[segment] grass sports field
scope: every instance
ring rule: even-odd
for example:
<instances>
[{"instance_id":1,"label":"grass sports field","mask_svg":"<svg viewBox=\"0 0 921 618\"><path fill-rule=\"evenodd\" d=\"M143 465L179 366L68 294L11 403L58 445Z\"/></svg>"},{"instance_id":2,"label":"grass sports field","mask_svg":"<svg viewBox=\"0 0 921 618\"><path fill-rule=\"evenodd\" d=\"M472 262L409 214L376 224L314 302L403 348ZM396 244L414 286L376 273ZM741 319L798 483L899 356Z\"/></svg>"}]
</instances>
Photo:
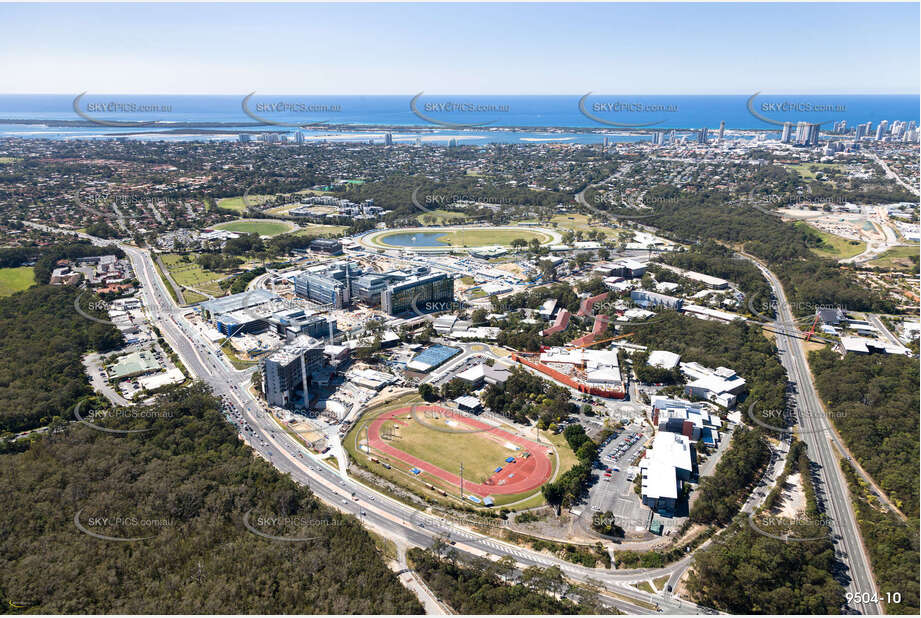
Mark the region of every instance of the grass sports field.
<instances>
[{"instance_id":1,"label":"grass sports field","mask_svg":"<svg viewBox=\"0 0 921 618\"><path fill-rule=\"evenodd\" d=\"M353 457L377 474L424 495L458 496L460 483L459 472L460 462L464 464L464 494L481 499L490 495L498 506L536 497L542 500L539 487L552 478L556 468L557 456L549 442L536 443L531 438L520 435L510 426L498 426L441 406L402 400L406 403L387 406L366 415L350 432L345 443ZM514 458L513 463L505 460L510 457ZM468 498L466 504L476 503Z\"/></svg>"},{"instance_id":2,"label":"grass sports field","mask_svg":"<svg viewBox=\"0 0 921 618\"><path fill-rule=\"evenodd\" d=\"M246 209L246 205L243 200L243 196L236 196L234 197L222 198L217 201L218 207L232 210L243 213ZM291 194L260 194L250 193L247 197L248 204L255 208L264 204L268 201L274 199L280 195L293 195ZM300 205L295 203L268 209L265 211L273 214L286 214L287 211ZM293 194L294 195L321 195L328 194L325 192L308 189L304 189Z\"/></svg>"},{"instance_id":3,"label":"grass sports field","mask_svg":"<svg viewBox=\"0 0 921 618\"><path fill-rule=\"evenodd\" d=\"M446 432L452 431L460 423L449 418L437 418L426 415L424 426L421 422L383 421L382 431L391 431L392 437L387 441L393 447L420 458L444 470L456 472L462 460L465 466L465 478L470 481L482 483L490 477L498 462L502 461L511 454L510 450L497 441L485 439L477 433L460 433L451 435L448 440L434 435L440 429Z\"/></svg>"},{"instance_id":4,"label":"grass sports field","mask_svg":"<svg viewBox=\"0 0 921 618\"><path fill-rule=\"evenodd\" d=\"M302 225L295 235L315 235L340 236L349 228L345 226L324 224L308 223Z\"/></svg>"},{"instance_id":5,"label":"grass sports field","mask_svg":"<svg viewBox=\"0 0 921 618\"><path fill-rule=\"evenodd\" d=\"M217 207L236 211L241 213L246 210L246 206L241 195L236 197L222 198L217 201ZM254 207L262 204L273 196L267 195L257 195L251 194L247 196L247 200L250 205Z\"/></svg>"},{"instance_id":6,"label":"grass sports field","mask_svg":"<svg viewBox=\"0 0 921 618\"><path fill-rule=\"evenodd\" d=\"M13 268L4 268L0 269L0 296L8 296L19 291L24 290L31 286L34 282L34 275L32 267L15 267Z\"/></svg>"},{"instance_id":7,"label":"grass sports field","mask_svg":"<svg viewBox=\"0 0 921 618\"><path fill-rule=\"evenodd\" d=\"M839 164L819 163L805 163L803 164L795 164L787 166L790 169L796 172L806 180L816 180L816 172L822 172L839 171L843 170L843 166ZM817 168L815 173L811 168Z\"/></svg>"},{"instance_id":8,"label":"grass sports field","mask_svg":"<svg viewBox=\"0 0 921 618\"><path fill-rule=\"evenodd\" d=\"M245 219L216 225L215 224L214 228L243 234L254 233L264 236L275 236L295 229L294 225L286 222L267 220L249 220Z\"/></svg>"}]
</instances>

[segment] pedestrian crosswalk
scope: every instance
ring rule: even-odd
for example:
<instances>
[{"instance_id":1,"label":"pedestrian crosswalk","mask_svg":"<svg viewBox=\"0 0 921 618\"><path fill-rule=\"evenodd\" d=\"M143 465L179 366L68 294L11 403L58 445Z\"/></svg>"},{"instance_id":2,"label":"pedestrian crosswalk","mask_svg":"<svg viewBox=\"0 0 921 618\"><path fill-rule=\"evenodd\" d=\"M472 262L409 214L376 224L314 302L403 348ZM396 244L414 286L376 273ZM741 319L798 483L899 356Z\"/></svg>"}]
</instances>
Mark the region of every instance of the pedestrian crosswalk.
<instances>
[{"instance_id":1,"label":"pedestrian crosswalk","mask_svg":"<svg viewBox=\"0 0 921 618\"><path fill-rule=\"evenodd\" d=\"M540 557L524 550L500 544L496 542L487 540L481 540L480 544L494 549L503 554L510 554L516 557L534 562L546 566L552 566L554 563L545 558Z\"/></svg>"}]
</instances>

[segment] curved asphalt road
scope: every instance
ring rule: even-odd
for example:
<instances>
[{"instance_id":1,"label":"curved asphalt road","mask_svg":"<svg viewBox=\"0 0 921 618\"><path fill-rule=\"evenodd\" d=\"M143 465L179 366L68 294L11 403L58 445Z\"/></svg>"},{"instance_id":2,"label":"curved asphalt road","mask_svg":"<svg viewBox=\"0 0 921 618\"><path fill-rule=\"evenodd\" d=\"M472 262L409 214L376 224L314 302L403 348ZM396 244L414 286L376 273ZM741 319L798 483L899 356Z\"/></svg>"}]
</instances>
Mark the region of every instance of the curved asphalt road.
<instances>
[{"instance_id":1,"label":"curved asphalt road","mask_svg":"<svg viewBox=\"0 0 921 618\"><path fill-rule=\"evenodd\" d=\"M308 487L323 501L359 518L366 525L388 538L402 541L412 546L429 547L438 536L449 536L457 551L472 555L510 556L521 566L559 567L568 578L579 582L598 581L618 597L602 595L605 601L624 612L639 614L656 613L656 610L629 601L659 606L663 613L688 614L713 612L689 602L667 596L657 596L630 587L628 583L684 572L690 561L690 557L662 569L640 569L625 571L587 568L491 538L431 517L351 480L321 461L282 430L248 390L253 368L241 371L230 368L220 351L214 349L182 317L179 309L165 291L147 251L130 246L120 245L130 258L142 287L151 320L182 359L188 371L209 385L217 395L226 397L236 405L255 432L243 435L251 447L277 468Z\"/></svg>"}]
</instances>

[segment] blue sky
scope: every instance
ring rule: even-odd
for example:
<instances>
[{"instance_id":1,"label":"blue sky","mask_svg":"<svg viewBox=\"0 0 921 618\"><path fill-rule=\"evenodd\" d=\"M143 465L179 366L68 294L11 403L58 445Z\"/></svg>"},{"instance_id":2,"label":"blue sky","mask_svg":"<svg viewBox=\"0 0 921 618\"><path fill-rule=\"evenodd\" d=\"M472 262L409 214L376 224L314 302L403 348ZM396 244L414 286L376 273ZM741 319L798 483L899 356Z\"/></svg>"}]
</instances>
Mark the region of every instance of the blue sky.
<instances>
[{"instance_id":1,"label":"blue sky","mask_svg":"<svg viewBox=\"0 0 921 618\"><path fill-rule=\"evenodd\" d=\"M473 94L576 94L588 91L623 94L866 93L919 93L919 3L713 4L654 4L344 4L52 5L0 5L0 93L166 93L237 94L257 91L266 93L353 94L460 93Z\"/></svg>"}]
</instances>

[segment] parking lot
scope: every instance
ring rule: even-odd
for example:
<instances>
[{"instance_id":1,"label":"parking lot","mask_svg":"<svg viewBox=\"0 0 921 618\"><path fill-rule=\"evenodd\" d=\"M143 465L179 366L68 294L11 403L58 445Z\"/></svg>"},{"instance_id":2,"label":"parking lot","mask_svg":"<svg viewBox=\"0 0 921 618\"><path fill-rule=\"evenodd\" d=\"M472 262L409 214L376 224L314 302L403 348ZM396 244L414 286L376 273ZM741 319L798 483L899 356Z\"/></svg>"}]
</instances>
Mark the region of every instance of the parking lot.
<instances>
[{"instance_id":1,"label":"parking lot","mask_svg":"<svg viewBox=\"0 0 921 618\"><path fill-rule=\"evenodd\" d=\"M632 463L641 452L651 430L645 425L633 423L629 425L622 431L610 437L599 449L601 468L594 471L599 480L589 490L589 508L584 514L590 518L601 516L608 511L613 513L616 524L622 528L628 538L642 535L647 531L651 516L651 510L642 504L640 496L634 492L634 477L639 474L638 468L633 468Z\"/></svg>"}]
</instances>

